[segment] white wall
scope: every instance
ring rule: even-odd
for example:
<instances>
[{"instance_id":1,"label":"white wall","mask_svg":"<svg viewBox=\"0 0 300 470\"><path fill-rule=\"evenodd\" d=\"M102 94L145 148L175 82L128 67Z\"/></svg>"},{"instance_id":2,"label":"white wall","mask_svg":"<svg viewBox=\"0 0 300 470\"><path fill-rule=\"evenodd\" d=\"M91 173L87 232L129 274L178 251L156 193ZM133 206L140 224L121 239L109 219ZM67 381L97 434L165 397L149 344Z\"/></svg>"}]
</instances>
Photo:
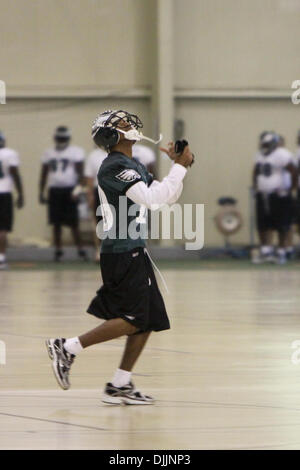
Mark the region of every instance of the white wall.
<instances>
[{"instance_id":1,"label":"white wall","mask_svg":"<svg viewBox=\"0 0 300 470\"><path fill-rule=\"evenodd\" d=\"M49 143L54 127L60 124L70 125L74 133L74 141L88 150L92 145L90 137L90 124L97 113L106 108L125 106L141 114L146 122L146 130L150 135L155 128L150 99L152 86L156 79L157 38L156 33L156 4L165 0L7 0L0 0L1 13L0 18L0 79L6 81L8 96L6 105L0 105L0 127L8 134L8 144L21 152L27 203L25 210L18 214L15 236L45 238L49 235L44 209L37 204L37 190L40 154ZM230 194L237 198L246 223L235 239L242 242L248 242L248 191L251 175L252 158L256 148L258 134L265 129L274 129L286 136L288 144L293 149L296 132L300 125L299 108L291 104L289 96L292 81L299 79L300 21L300 0L174 0L172 22L174 29L173 35L175 115L185 120L187 136L197 157L197 162L188 177L182 200L186 202L204 202L206 206L206 244L222 243L212 221L218 196ZM254 99L241 99L241 93L258 98ZM219 93L229 94L231 99L220 99ZM281 99L266 99L277 94ZM32 97L43 97L39 101Z\"/></svg>"}]
</instances>

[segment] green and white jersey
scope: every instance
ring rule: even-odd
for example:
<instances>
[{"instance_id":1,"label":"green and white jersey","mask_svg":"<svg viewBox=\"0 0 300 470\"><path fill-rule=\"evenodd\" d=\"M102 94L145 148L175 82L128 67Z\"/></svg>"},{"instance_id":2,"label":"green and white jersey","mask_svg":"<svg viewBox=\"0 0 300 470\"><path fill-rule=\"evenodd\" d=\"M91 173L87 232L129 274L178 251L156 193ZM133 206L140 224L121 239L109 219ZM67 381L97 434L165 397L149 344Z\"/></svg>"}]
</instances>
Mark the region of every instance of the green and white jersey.
<instances>
[{"instance_id":1,"label":"green and white jersey","mask_svg":"<svg viewBox=\"0 0 300 470\"><path fill-rule=\"evenodd\" d=\"M142 182L149 186L153 180L152 175L148 173L145 167L137 161L119 152L111 152L103 162L98 173L98 187L102 212L104 233L108 234L101 244L101 251L104 253L117 253L129 251L135 248L145 246L147 208L145 206L136 204L126 196L126 192L137 183Z\"/></svg>"}]
</instances>

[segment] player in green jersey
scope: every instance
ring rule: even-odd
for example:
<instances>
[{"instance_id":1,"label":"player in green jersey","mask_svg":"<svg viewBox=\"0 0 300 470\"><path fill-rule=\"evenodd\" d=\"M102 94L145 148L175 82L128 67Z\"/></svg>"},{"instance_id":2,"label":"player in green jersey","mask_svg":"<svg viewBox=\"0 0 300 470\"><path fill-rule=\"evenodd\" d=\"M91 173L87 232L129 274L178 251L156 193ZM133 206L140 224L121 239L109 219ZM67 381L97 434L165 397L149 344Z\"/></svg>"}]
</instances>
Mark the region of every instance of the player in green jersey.
<instances>
[{"instance_id":1,"label":"player in green jersey","mask_svg":"<svg viewBox=\"0 0 300 470\"><path fill-rule=\"evenodd\" d=\"M151 262L146 249L142 227L147 209L156 209L165 204L172 204L179 198L183 186L182 182L189 167L193 161L193 155L187 145L180 154L176 154L174 144L170 142L167 149L163 149L174 163L169 172L162 182L154 181L143 165L132 159L132 147L135 142L143 139L150 140L141 133L142 123L136 115L121 110L119 111L107 111L99 115L95 121L92 130L92 135L96 144L108 152L108 156L102 164L98 174L98 186L103 217L103 228L107 235L102 244L100 261L103 283L87 310L91 314L105 320L101 325L78 337L66 339L62 338L49 339L46 343L56 379L63 389L69 389L69 372L75 357L84 349L90 346L126 335L128 336L120 365L111 382L106 384L102 399L106 403L122 404L153 404L153 398L138 391L131 381L132 370L147 341L151 332L169 329L170 325L163 300L156 281Z\"/></svg>"}]
</instances>

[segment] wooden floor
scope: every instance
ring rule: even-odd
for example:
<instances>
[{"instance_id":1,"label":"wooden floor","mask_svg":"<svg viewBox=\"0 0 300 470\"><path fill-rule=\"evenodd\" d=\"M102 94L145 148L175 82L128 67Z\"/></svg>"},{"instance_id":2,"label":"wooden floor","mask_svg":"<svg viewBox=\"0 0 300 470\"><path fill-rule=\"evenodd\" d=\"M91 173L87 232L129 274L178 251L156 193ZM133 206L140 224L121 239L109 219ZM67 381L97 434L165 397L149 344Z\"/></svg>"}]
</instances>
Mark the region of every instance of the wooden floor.
<instances>
[{"instance_id":1,"label":"wooden floor","mask_svg":"<svg viewBox=\"0 0 300 470\"><path fill-rule=\"evenodd\" d=\"M72 388L68 391L61 391L56 384L44 345L45 337L78 335L97 324L97 320L83 312L101 281L96 271L10 271L0 273L0 340L5 341L7 350L7 364L0 366L0 449L300 449L300 365L293 365L291 343L300 338L300 272L281 269L268 271L262 268L254 270L165 270L165 276L171 293L165 297L172 324L171 331L151 335L147 348L136 367L134 380L138 388L158 398L155 406L135 407L118 407L101 404L100 398L102 387L112 377L122 350L123 340L117 340L85 350L76 360L72 370Z\"/></svg>"}]
</instances>

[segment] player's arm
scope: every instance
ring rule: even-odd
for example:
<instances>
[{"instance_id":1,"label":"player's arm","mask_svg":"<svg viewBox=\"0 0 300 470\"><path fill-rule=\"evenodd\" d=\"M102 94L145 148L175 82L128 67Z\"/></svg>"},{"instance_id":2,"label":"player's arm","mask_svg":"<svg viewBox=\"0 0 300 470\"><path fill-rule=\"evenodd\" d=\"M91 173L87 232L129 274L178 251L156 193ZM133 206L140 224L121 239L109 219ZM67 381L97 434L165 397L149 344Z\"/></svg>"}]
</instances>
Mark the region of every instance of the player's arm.
<instances>
[{"instance_id":1,"label":"player's arm","mask_svg":"<svg viewBox=\"0 0 300 470\"><path fill-rule=\"evenodd\" d=\"M85 186L86 181L84 175L84 162L82 161L77 161L75 165L75 170L78 176L78 185Z\"/></svg>"},{"instance_id":2,"label":"player's arm","mask_svg":"<svg viewBox=\"0 0 300 470\"><path fill-rule=\"evenodd\" d=\"M39 200L41 204L45 204L47 201L44 195L44 193L47 181L49 169L49 165L47 163L43 163L41 167L40 177L39 188Z\"/></svg>"},{"instance_id":3,"label":"player's arm","mask_svg":"<svg viewBox=\"0 0 300 470\"><path fill-rule=\"evenodd\" d=\"M86 176L85 178L85 182L87 189L87 198L89 207L92 209L94 208L94 178Z\"/></svg>"},{"instance_id":4,"label":"player's arm","mask_svg":"<svg viewBox=\"0 0 300 470\"><path fill-rule=\"evenodd\" d=\"M79 196L81 193L86 192L86 179L84 175L84 154L81 155L79 159L75 164L75 170L78 176L78 180L77 184L73 190L72 193L72 198L76 200Z\"/></svg>"},{"instance_id":5,"label":"player's arm","mask_svg":"<svg viewBox=\"0 0 300 470\"><path fill-rule=\"evenodd\" d=\"M292 184L292 191L293 195L297 196L298 184L298 173L297 169L293 163L291 161L285 168L285 170L289 172L291 174Z\"/></svg>"},{"instance_id":6,"label":"player's arm","mask_svg":"<svg viewBox=\"0 0 300 470\"><path fill-rule=\"evenodd\" d=\"M16 205L20 210L24 205L24 197L22 179L19 170L17 166L10 166L10 174L14 182L14 184L18 194L17 199Z\"/></svg>"},{"instance_id":7,"label":"player's arm","mask_svg":"<svg viewBox=\"0 0 300 470\"><path fill-rule=\"evenodd\" d=\"M257 188L257 180L259 173L259 165L257 162L254 166L253 170L252 179L253 188L256 192Z\"/></svg>"},{"instance_id":8,"label":"player's arm","mask_svg":"<svg viewBox=\"0 0 300 470\"><path fill-rule=\"evenodd\" d=\"M174 163L168 175L164 178L162 182L153 182L149 187L143 182L138 182L133 185L127 190L126 195L128 197L134 202L140 205L143 205L149 209L156 209L165 204L176 200L177 195L179 197L182 190L182 182L186 174L188 168L191 164L193 160L193 155L188 146L185 147L181 155L177 155L175 152L174 144L170 142L168 149L163 149L174 162Z\"/></svg>"}]
</instances>

